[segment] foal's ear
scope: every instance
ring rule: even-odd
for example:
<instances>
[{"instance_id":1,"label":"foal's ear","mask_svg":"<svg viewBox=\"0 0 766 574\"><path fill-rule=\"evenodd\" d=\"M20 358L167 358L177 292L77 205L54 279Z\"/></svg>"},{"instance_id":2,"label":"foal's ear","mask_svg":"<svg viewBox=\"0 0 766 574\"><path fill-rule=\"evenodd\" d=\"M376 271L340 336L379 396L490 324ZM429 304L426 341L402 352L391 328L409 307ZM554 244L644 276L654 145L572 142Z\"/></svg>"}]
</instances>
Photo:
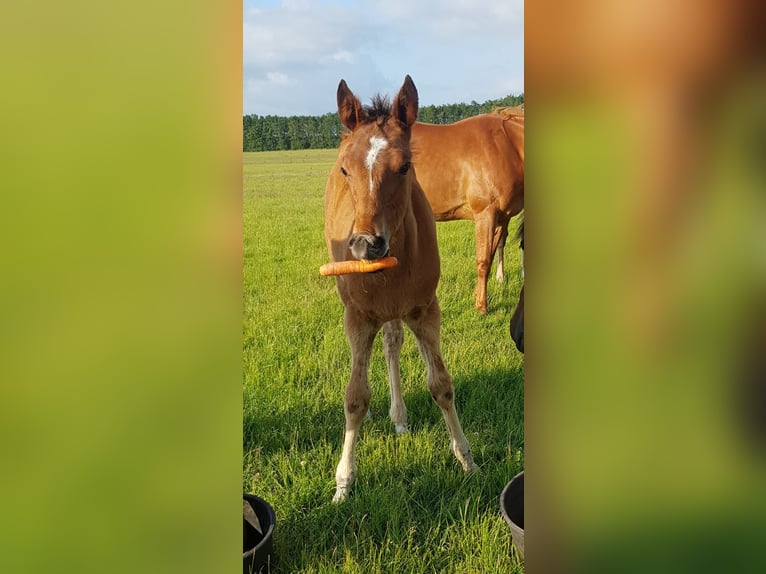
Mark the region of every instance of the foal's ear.
<instances>
[{"instance_id":1,"label":"foal's ear","mask_svg":"<svg viewBox=\"0 0 766 574\"><path fill-rule=\"evenodd\" d=\"M352 131L359 125L365 121L366 117L363 111L361 103L357 97L352 93L343 79L339 83L337 94L338 112L342 124L347 128Z\"/></svg>"},{"instance_id":2,"label":"foal's ear","mask_svg":"<svg viewBox=\"0 0 766 574\"><path fill-rule=\"evenodd\" d=\"M407 75L401 88L395 99L394 106L394 110L397 118L408 127L416 122L418 110L418 95L417 90L410 76Z\"/></svg>"}]
</instances>

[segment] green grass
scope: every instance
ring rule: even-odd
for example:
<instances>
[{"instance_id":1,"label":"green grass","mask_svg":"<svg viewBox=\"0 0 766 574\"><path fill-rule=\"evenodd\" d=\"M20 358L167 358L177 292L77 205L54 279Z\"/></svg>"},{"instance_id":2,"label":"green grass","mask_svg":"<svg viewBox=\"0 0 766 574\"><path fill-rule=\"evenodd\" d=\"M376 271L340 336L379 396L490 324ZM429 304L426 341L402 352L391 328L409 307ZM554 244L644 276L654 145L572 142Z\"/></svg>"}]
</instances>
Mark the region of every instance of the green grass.
<instances>
[{"instance_id":1,"label":"green grass","mask_svg":"<svg viewBox=\"0 0 766 574\"><path fill-rule=\"evenodd\" d=\"M334 149L305 151L244 153L244 369L243 488L270 501L277 515L274 572L332 573L336 572L471 573L523 572L511 547L510 532L499 513L499 494L509 479L523 468L523 359L509 339L508 321L520 289L518 249L510 241L506 249L506 283L489 282L489 316L477 314L472 301L475 282L473 226L471 222L438 223L442 273L438 294L442 311L442 352L455 384L458 413L480 470L466 476L450 452L446 427L425 386L425 370L412 335L407 330L402 351L402 386L411 432L398 438L388 417L388 387L380 336L374 348L370 373L372 390L371 417L363 423L357 450L357 479L348 500L339 506L331 502L344 429L343 396L350 369L350 352L342 327L343 309L332 278L319 277L318 267L328 259L323 237L323 196L326 177L337 153Z\"/></svg>"}]
</instances>

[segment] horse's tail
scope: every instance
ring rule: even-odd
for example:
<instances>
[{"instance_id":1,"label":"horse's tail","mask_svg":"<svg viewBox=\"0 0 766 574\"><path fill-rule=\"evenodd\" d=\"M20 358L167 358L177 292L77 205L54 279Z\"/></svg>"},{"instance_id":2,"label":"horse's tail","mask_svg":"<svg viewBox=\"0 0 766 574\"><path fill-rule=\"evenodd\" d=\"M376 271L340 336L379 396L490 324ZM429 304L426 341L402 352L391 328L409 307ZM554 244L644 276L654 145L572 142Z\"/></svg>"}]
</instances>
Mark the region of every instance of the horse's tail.
<instances>
[{"instance_id":1,"label":"horse's tail","mask_svg":"<svg viewBox=\"0 0 766 574\"><path fill-rule=\"evenodd\" d=\"M517 106L511 106L495 107L490 113L501 116L505 120L515 121L523 124L524 120L524 105L523 103Z\"/></svg>"},{"instance_id":2,"label":"horse's tail","mask_svg":"<svg viewBox=\"0 0 766 574\"><path fill-rule=\"evenodd\" d=\"M520 292L519 300L510 320L510 335L518 350L523 353L524 351L524 282ZM522 282L524 278L524 221L525 221L523 210L520 215L520 220L516 235L520 242L520 246L522 250L521 257L521 270Z\"/></svg>"},{"instance_id":3,"label":"horse's tail","mask_svg":"<svg viewBox=\"0 0 766 574\"><path fill-rule=\"evenodd\" d=\"M501 117L503 128L523 163L524 159L524 131L525 129L523 104L519 106L495 108L492 113Z\"/></svg>"}]
</instances>

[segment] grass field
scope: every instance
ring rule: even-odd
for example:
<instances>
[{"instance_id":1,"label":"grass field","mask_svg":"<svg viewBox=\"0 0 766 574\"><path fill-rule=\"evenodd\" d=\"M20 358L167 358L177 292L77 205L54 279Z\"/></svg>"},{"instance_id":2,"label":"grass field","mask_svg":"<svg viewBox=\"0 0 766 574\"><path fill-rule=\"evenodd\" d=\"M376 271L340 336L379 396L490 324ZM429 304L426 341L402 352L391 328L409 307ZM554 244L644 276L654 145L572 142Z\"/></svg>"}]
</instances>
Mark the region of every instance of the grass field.
<instances>
[{"instance_id":1,"label":"grass field","mask_svg":"<svg viewBox=\"0 0 766 574\"><path fill-rule=\"evenodd\" d=\"M371 416L363 424L357 451L357 479L347 502L332 505L335 466L339 459L344 427L343 396L350 369L350 352L342 327L343 309L332 278L319 277L318 267L328 259L323 237L323 193L327 174L336 155L336 150L244 153L244 368L243 489L269 500L277 513L274 572L489 573L523 572L511 547L510 531L499 513L499 494L509 479L524 467L523 386L523 359L509 339L508 321L521 287L519 250L510 240L506 250L506 281L502 285L492 278L489 287L489 316L480 316L473 307L475 276L473 226L470 221L437 224L443 272L438 291L442 314L442 352L455 384L458 413L480 471L465 475L449 449L447 429L425 386L425 370L411 333L406 332L402 356L402 388L409 415L410 432L398 438L388 417L388 384L379 336L371 359Z\"/></svg>"}]
</instances>

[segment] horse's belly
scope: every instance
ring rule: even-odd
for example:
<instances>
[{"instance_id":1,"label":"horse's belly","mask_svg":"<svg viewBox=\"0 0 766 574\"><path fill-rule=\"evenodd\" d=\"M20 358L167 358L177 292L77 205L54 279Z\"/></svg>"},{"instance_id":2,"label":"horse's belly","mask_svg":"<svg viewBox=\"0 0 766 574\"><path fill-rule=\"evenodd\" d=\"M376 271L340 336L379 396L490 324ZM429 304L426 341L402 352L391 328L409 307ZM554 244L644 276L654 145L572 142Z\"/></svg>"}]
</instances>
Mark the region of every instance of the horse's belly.
<instances>
[{"instance_id":1,"label":"horse's belly","mask_svg":"<svg viewBox=\"0 0 766 574\"><path fill-rule=\"evenodd\" d=\"M463 204L461 205L444 210L444 209L438 212L434 211L434 216L436 221L472 220L474 218L471 210L467 205Z\"/></svg>"}]
</instances>

